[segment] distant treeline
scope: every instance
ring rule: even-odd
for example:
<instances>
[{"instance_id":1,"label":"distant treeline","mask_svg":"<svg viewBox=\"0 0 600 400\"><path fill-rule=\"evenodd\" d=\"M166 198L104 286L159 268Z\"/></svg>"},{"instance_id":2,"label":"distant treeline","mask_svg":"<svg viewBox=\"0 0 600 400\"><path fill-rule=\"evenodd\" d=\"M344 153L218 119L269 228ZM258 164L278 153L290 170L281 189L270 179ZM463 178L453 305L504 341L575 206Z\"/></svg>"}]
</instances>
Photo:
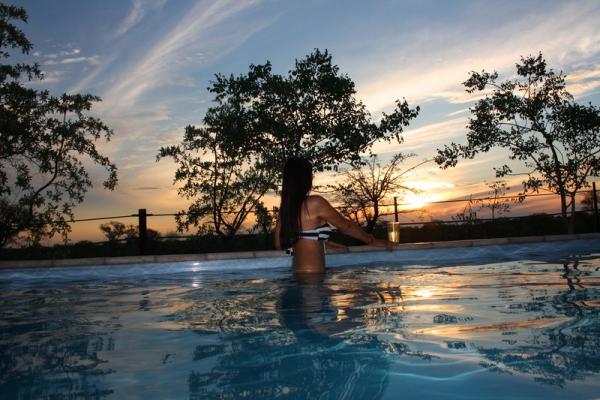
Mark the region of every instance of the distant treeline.
<instances>
[{"instance_id":1,"label":"distant treeline","mask_svg":"<svg viewBox=\"0 0 600 400\"><path fill-rule=\"evenodd\" d=\"M494 221L475 221L468 223L433 221L413 226L400 226L400 242L406 243L504 237L564 234L564 224L559 216L544 214L535 214L520 218L499 218ZM166 238L155 235L149 235L148 254L184 254L218 252L262 250L273 250L273 234L256 233L258 234L239 234L228 241L214 235L201 235L193 237ZM33 246L22 248L7 248L2 250L2 260L46 259L129 256L139 255L139 244L136 236L128 239L100 242L81 241L73 244L57 244L53 246ZM575 220L575 226L578 233L594 232L596 228L593 213L577 212ZM363 244L339 233L334 233L331 240L348 245ZM383 238L387 236L386 224L378 224L373 231L376 237Z\"/></svg>"}]
</instances>

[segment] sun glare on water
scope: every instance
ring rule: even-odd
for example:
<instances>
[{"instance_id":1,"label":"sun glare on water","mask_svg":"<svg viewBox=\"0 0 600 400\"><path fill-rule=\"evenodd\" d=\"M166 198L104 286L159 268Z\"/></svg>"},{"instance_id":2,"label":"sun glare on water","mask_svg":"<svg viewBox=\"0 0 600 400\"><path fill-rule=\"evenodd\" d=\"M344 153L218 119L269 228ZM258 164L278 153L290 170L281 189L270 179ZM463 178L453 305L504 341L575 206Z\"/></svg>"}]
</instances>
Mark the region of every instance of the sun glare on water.
<instances>
[{"instance_id":1,"label":"sun glare on water","mask_svg":"<svg viewBox=\"0 0 600 400\"><path fill-rule=\"evenodd\" d=\"M430 298L433 294L431 290L427 289L421 289L414 292L414 295L423 298Z\"/></svg>"}]
</instances>

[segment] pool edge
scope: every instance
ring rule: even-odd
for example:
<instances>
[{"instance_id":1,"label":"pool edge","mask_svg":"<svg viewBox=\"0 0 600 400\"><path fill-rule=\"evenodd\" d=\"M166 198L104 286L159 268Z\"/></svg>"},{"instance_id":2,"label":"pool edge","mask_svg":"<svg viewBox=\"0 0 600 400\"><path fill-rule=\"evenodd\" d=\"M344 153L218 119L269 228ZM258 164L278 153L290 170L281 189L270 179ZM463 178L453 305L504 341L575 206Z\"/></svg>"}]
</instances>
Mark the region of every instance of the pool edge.
<instances>
[{"instance_id":1,"label":"pool edge","mask_svg":"<svg viewBox=\"0 0 600 400\"><path fill-rule=\"evenodd\" d=\"M107 266L125 264L136 264L189 261L203 261L262 258L285 257L285 252L276 250L261 250L255 251L210 253L135 256L57 259L0 261L0 270L23 268L36 268L102 266ZM600 239L600 233L587 233L583 234L530 236L481 239L474 239L447 241L407 243L399 244L395 251L425 249L471 247L479 246L542 242L561 241L585 239ZM381 251L380 247L362 245L349 247L348 250L327 252L331 254L354 253Z\"/></svg>"}]
</instances>

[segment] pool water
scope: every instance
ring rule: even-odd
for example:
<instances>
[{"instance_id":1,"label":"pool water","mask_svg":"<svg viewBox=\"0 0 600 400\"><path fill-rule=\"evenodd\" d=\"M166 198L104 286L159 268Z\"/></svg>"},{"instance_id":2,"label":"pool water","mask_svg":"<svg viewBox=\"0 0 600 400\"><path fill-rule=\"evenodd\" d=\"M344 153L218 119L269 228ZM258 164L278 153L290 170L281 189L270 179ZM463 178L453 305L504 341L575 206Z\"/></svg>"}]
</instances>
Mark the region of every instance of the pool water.
<instances>
[{"instance_id":1,"label":"pool water","mask_svg":"<svg viewBox=\"0 0 600 400\"><path fill-rule=\"evenodd\" d=\"M406 264L398 252L398 263L383 262L332 268L323 277L294 277L286 267L255 269L195 269L166 274L114 275L109 277L56 279L15 279L15 274L0 273L0 399L263 399L267 398L316 399L592 399L600 397L600 254L589 249L551 253L551 245L537 257L482 262Z\"/></svg>"}]
</instances>

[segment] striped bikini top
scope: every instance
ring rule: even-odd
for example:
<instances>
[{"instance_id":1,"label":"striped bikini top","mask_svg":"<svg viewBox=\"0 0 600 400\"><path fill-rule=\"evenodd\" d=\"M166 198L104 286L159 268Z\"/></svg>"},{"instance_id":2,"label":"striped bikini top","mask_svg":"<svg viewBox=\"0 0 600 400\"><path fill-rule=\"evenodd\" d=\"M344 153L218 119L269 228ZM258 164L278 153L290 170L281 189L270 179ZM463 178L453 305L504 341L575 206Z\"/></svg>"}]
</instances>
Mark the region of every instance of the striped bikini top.
<instances>
[{"instance_id":1,"label":"striped bikini top","mask_svg":"<svg viewBox=\"0 0 600 400\"><path fill-rule=\"evenodd\" d=\"M332 229L329 224L326 223L310 230L302 231L298 233L297 237L299 238L311 240L325 241L329 239ZM289 247L285 252L290 255L294 255L293 247Z\"/></svg>"},{"instance_id":2,"label":"striped bikini top","mask_svg":"<svg viewBox=\"0 0 600 400\"><path fill-rule=\"evenodd\" d=\"M331 226L326 223L310 230L302 231L298 233L298 238L313 240L328 240L331 234L332 230Z\"/></svg>"}]
</instances>

